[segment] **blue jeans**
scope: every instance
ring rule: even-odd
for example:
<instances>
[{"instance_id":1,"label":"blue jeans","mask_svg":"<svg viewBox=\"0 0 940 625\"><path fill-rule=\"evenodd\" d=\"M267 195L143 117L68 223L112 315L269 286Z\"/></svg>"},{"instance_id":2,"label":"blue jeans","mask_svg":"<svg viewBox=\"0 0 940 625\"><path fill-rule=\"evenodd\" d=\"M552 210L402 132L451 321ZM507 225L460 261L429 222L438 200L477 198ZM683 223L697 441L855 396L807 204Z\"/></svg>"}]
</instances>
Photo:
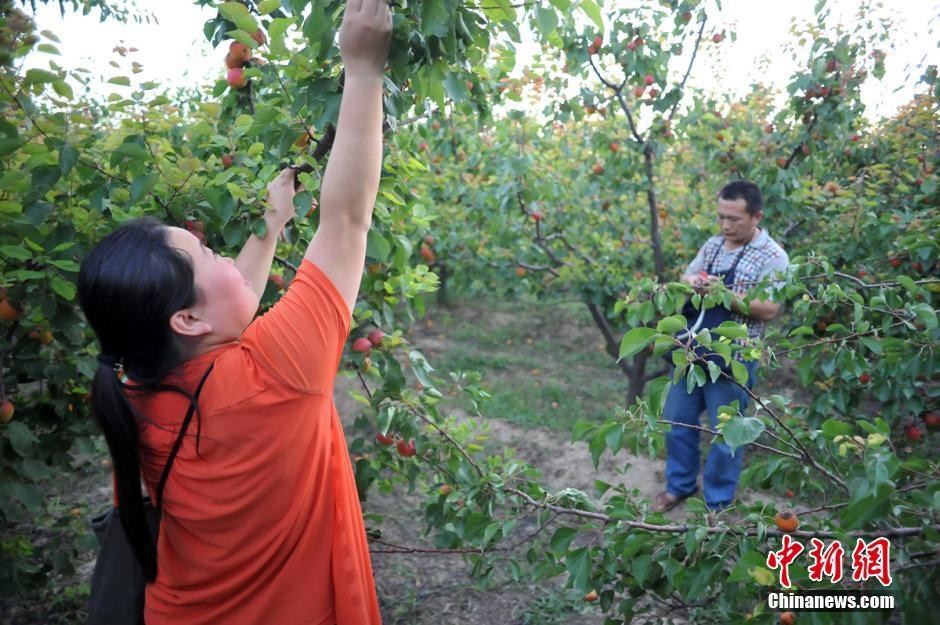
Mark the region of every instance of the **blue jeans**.
<instances>
[{"instance_id":1,"label":"blue jeans","mask_svg":"<svg viewBox=\"0 0 940 625\"><path fill-rule=\"evenodd\" d=\"M679 384L671 387L665 403L663 416L665 420L699 426L701 412L707 412L711 429L717 428L717 411L720 406L728 405L737 399L741 412L747 408L749 397L742 389L730 380L723 377L716 382L710 382L687 393L684 377ZM666 471L666 490L675 497L686 497L697 492L696 482L700 466L700 430L674 425L666 437L667 448ZM739 446L733 455L728 445L722 442L712 442L705 466L703 477L705 503L709 509L719 509L732 504L743 464L744 448ZM748 389L754 385L758 362L745 362L749 374Z\"/></svg>"}]
</instances>

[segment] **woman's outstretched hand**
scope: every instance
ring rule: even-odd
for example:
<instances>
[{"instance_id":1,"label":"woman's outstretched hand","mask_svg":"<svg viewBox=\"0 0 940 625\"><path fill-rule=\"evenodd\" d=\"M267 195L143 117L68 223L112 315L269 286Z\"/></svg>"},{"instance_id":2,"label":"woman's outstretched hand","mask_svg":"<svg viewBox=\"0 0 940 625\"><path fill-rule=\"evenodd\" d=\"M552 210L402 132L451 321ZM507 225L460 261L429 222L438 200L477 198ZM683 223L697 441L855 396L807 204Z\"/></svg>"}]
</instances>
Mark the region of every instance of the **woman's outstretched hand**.
<instances>
[{"instance_id":1,"label":"woman's outstretched hand","mask_svg":"<svg viewBox=\"0 0 940 625\"><path fill-rule=\"evenodd\" d=\"M391 12L387 0L348 0L345 11L339 37L340 49L347 77L375 77L383 74L390 46L392 27Z\"/></svg>"},{"instance_id":2,"label":"woman's outstretched hand","mask_svg":"<svg viewBox=\"0 0 940 625\"><path fill-rule=\"evenodd\" d=\"M267 185L268 194L265 213L265 219L269 227L279 233L284 226L294 217L295 213L293 201L297 191L295 187L296 171L289 167L282 170L278 176Z\"/></svg>"}]
</instances>

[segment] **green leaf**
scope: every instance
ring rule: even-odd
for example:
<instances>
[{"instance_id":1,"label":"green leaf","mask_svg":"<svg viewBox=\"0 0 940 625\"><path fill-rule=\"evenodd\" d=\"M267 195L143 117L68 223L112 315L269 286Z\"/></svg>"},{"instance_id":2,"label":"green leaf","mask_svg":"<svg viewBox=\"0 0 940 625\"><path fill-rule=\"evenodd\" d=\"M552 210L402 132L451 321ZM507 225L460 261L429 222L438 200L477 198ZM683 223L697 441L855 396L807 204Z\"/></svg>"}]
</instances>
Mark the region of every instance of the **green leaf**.
<instances>
[{"instance_id":1,"label":"green leaf","mask_svg":"<svg viewBox=\"0 0 940 625\"><path fill-rule=\"evenodd\" d=\"M6 277L12 280L19 281L40 280L45 278L45 273L40 271L22 269L20 270L9 271L6 275Z\"/></svg>"},{"instance_id":2,"label":"green leaf","mask_svg":"<svg viewBox=\"0 0 940 625\"><path fill-rule=\"evenodd\" d=\"M755 569L761 569L766 570L766 555L756 551L748 551L741 556L736 563L730 575L727 579L728 582L736 582L749 581L751 578L751 571Z\"/></svg>"},{"instance_id":3,"label":"green leaf","mask_svg":"<svg viewBox=\"0 0 940 625\"><path fill-rule=\"evenodd\" d=\"M650 340L657 332L655 329L646 327L639 327L631 330L624 336L621 342L618 360L635 355L647 346Z\"/></svg>"},{"instance_id":4,"label":"green leaf","mask_svg":"<svg viewBox=\"0 0 940 625\"><path fill-rule=\"evenodd\" d=\"M567 551L570 544L577 534L577 529L569 527L560 527L553 535L550 542L551 552L559 559L563 557Z\"/></svg>"},{"instance_id":5,"label":"green leaf","mask_svg":"<svg viewBox=\"0 0 940 625\"><path fill-rule=\"evenodd\" d=\"M409 352L409 359L413 370L420 383L427 388L432 388L436 385L429 375L434 370L421 352L414 350Z\"/></svg>"},{"instance_id":6,"label":"green leaf","mask_svg":"<svg viewBox=\"0 0 940 625\"><path fill-rule=\"evenodd\" d=\"M669 376L662 376L655 379L650 383L648 392L650 408L655 416L661 415L671 382Z\"/></svg>"},{"instance_id":7,"label":"green leaf","mask_svg":"<svg viewBox=\"0 0 940 625\"><path fill-rule=\"evenodd\" d=\"M569 553L565 559L565 566L572 579L573 585L578 592L586 592L591 571L591 558L589 549L585 548L581 548Z\"/></svg>"},{"instance_id":8,"label":"green leaf","mask_svg":"<svg viewBox=\"0 0 940 625\"><path fill-rule=\"evenodd\" d=\"M0 118L0 131L10 139L19 139L19 134L16 126L5 119Z\"/></svg>"},{"instance_id":9,"label":"green leaf","mask_svg":"<svg viewBox=\"0 0 940 625\"><path fill-rule=\"evenodd\" d=\"M14 451L20 456L26 458L32 456L33 450L33 444L39 441L29 428L21 421L14 420L8 423L2 431L10 443Z\"/></svg>"},{"instance_id":10,"label":"green leaf","mask_svg":"<svg viewBox=\"0 0 940 625\"><path fill-rule=\"evenodd\" d=\"M604 30L604 25L600 9L594 0L581 0L580 7L595 24L602 34Z\"/></svg>"},{"instance_id":11,"label":"green leaf","mask_svg":"<svg viewBox=\"0 0 940 625\"><path fill-rule=\"evenodd\" d=\"M937 317L931 305L926 303L920 303L910 308L925 326L926 330L931 331L935 330L937 327Z\"/></svg>"},{"instance_id":12,"label":"green leaf","mask_svg":"<svg viewBox=\"0 0 940 625\"><path fill-rule=\"evenodd\" d=\"M69 282L58 276L53 276L50 282L52 289L65 300L70 301L74 300L76 293L76 286Z\"/></svg>"},{"instance_id":13,"label":"green leaf","mask_svg":"<svg viewBox=\"0 0 940 625\"><path fill-rule=\"evenodd\" d=\"M558 23L558 17L556 11L552 8L541 6L536 7L536 19L540 32L546 37L552 34L557 29Z\"/></svg>"},{"instance_id":14,"label":"green leaf","mask_svg":"<svg viewBox=\"0 0 940 625\"><path fill-rule=\"evenodd\" d=\"M572 442L584 439L598 427L595 423L587 421L577 421L572 429Z\"/></svg>"},{"instance_id":15,"label":"green leaf","mask_svg":"<svg viewBox=\"0 0 940 625\"><path fill-rule=\"evenodd\" d=\"M286 18L275 18L268 27L269 47L274 54L286 56L289 52L285 45L284 39L286 31L293 23L293 20Z\"/></svg>"},{"instance_id":16,"label":"green leaf","mask_svg":"<svg viewBox=\"0 0 940 625\"><path fill-rule=\"evenodd\" d=\"M35 515L42 510L45 498L41 490L36 485L14 482L11 486L14 496L29 512Z\"/></svg>"},{"instance_id":17,"label":"green leaf","mask_svg":"<svg viewBox=\"0 0 940 625\"><path fill-rule=\"evenodd\" d=\"M734 379L738 384L745 385L748 383L749 375L747 368L739 360L731 360L731 367Z\"/></svg>"},{"instance_id":18,"label":"green leaf","mask_svg":"<svg viewBox=\"0 0 940 625\"><path fill-rule=\"evenodd\" d=\"M32 253L24 247L19 245L0 245L0 253L10 258L18 260L28 260L32 258Z\"/></svg>"},{"instance_id":19,"label":"green leaf","mask_svg":"<svg viewBox=\"0 0 940 625\"><path fill-rule=\"evenodd\" d=\"M150 174L136 178L131 185L130 190L130 198L131 202L137 202L142 196L151 191L154 186L159 179L158 174Z\"/></svg>"},{"instance_id":20,"label":"green leaf","mask_svg":"<svg viewBox=\"0 0 940 625\"><path fill-rule=\"evenodd\" d=\"M758 417L744 417L736 416L724 423L722 430L722 435L725 442L731 449L732 455L737 448L751 443L756 441L765 428L763 423Z\"/></svg>"},{"instance_id":21,"label":"green leaf","mask_svg":"<svg viewBox=\"0 0 940 625\"><path fill-rule=\"evenodd\" d=\"M243 235L243 223L236 220L228 222L223 228L222 233L226 246L233 247L237 245L241 242Z\"/></svg>"},{"instance_id":22,"label":"green leaf","mask_svg":"<svg viewBox=\"0 0 940 625\"><path fill-rule=\"evenodd\" d=\"M57 80L52 83L54 91L59 95L67 99L71 100L74 96L73 90L70 85L63 80Z\"/></svg>"},{"instance_id":23,"label":"green leaf","mask_svg":"<svg viewBox=\"0 0 940 625\"><path fill-rule=\"evenodd\" d=\"M259 13L263 15L267 15L273 12L279 8L282 0L262 0L258 5L258 9Z\"/></svg>"},{"instance_id":24,"label":"green leaf","mask_svg":"<svg viewBox=\"0 0 940 625\"><path fill-rule=\"evenodd\" d=\"M75 261L66 259L58 259L56 260L48 260L49 264L58 268L64 271L75 272L80 272L80 266Z\"/></svg>"},{"instance_id":25,"label":"green leaf","mask_svg":"<svg viewBox=\"0 0 940 625\"><path fill-rule=\"evenodd\" d=\"M249 32L255 32L258 28L258 24L245 5L239 2L225 2L219 6L219 10L225 19L235 24L237 28Z\"/></svg>"},{"instance_id":26,"label":"green leaf","mask_svg":"<svg viewBox=\"0 0 940 625\"><path fill-rule=\"evenodd\" d=\"M674 315L661 319L658 323L656 329L660 332L668 334L674 334L686 328L688 323L685 317L680 315Z\"/></svg>"},{"instance_id":27,"label":"green leaf","mask_svg":"<svg viewBox=\"0 0 940 625\"><path fill-rule=\"evenodd\" d=\"M449 30L448 25L450 17L446 2L424 2L422 6L421 27L421 32L426 38L431 36L442 38L446 36Z\"/></svg>"},{"instance_id":28,"label":"green leaf","mask_svg":"<svg viewBox=\"0 0 940 625\"><path fill-rule=\"evenodd\" d=\"M24 142L18 139L4 139L0 141L0 157L4 157L18 150L24 143Z\"/></svg>"},{"instance_id":29,"label":"green leaf","mask_svg":"<svg viewBox=\"0 0 940 625\"><path fill-rule=\"evenodd\" d=\"M651 565L651 557L646 554L638 556L632 560L631 572L641 586L646 581Z\"/></svg>"},{"instance_id":30,"label":"green leaf","mask_svg":"<svg viewBox=\"0 0 940 625\"><path fill-rule=\"evenodd\" d=\"M227 31L228 36L252 49L257 48L258 44L252 37L248 30L240 29L241 28ZM257 29L250 29L251 33Z\"/></svg>"},{"instance_id":31,"label":"green leaf","mask_svg":"<svg viewBox=\"0 0 940 625\"><path fill-rule=\"evenodd\" d=\"M615 425L606 431L605 438L605 443L607 447L611 452L611 454L616 454L622 447L624 432L624 427L618 424L613 424Z\"/></svg>"},{"instance_id":32,"label":"green leaf","mask_svg":"<svg viewBox=\"0 0 940 625\"><path fill-rule=\"evenodd\" d=\"M919 290L916 284L911 278L907 276L902 275L897 277L897 282L906 289L911 292L915 294Z\"/></svg>"},{"instance_id":33,"label":"green leaf","mask_svg":"<svg viewBox=\"0 0 940 625\"><path fill-rule=\"evenodd\" d=\"M468 98L470 96L464 79L454 72L448 72L443 83L448 95L454 100L459 102Z\"/></svg>"},{"instance_id":34,"label":"green leaf","mask_svg":"<svg viewBox=\"0 0 940 625\"><path fill-rule=\"evenodd\" d=\"M59 166L63 177L67 176L78 160L79 155L77 150L66 142L61 148L59 152Z\"/></svg>"},{"instance_id":35,"label":"green leaf","mask_svg":"<svg viewBox=\"0 0 940 625\"><path fill-rule=\"evenodd\" d=\"M23 81L24 85L51 83L57 81L59 78L58 74L49 71L36 68L26 70L26 73Z\"/></svg>"},{"instance_id":36,"label":"green leaf","mask_svg":"<svg viewBox=\"0 0 940 625\"><path fill-rule=\"evenodd\" d=\"M707 364L709 375L713 383L717 382L721 375L721 368L713 362L709 360Z\"/></svg>"},{"instance_id":37,"label":"green leaf","mask_svg":"<svg viewBox=\"0 0 940 625\"><path fill-rule=\"evenodd\" d=\"M860 342L867 348L875 354L880 355L884 353L881 342L878 339L870 337L861 337Z\"/></svg>"},{"instance_id":38,"label":"green leaf","mask_svg":"<svg viewBox=\"0 0 940 625\"><path fill-rule=\"evenodd\" d=\"M116 76L109 79L107 83L123 86L129 86L131 85L129 77L123 76Z\"/></svg>"},{"instance_id":39,"label":"green leaf","mask_svg":"<svg viewBox=\"0 0 940 625\"><path fill-rule=\"evenodd\" d=\"M391 245L380 233L373 229L368 231L366 256L380 262L384 262L391 251Z\"/></svg>"},{"instance_id":40,"label":"green leaf","mask_svg":"<svg viewBox=\"0 0 940 625\"><path fill-rule=\"evenodd\" d=\"M895 486L890 480L900 466L897 458L883 453L874 453L866 456L865 461L866 474L873 489L878 486L884 483L888 483L892 486Z\"/></svg>"},{"instance_id":41,"label":"green leaf","mask_svg":"<svg viewBox=\"0 0 940 625\"><path fill-rule=\"evenodd\" d=\"M853 431L853 427L849 424L834 418L829 418L821 424L821 430L824 435L831 440L840 435L845 436L850 435Z\"/></svg>"},{"instance_id":42,"label":"green leaf","mask_svg":"<svg viewBox=\"0 0 940 625\"><path fill-rule=\"evenodd\" d=\"M511 0L489 0L483 4L482 8L486 16L493 21L502 21L512 23L516 17L516 13Z\"/></svg>"},{"instance_id":43,"label":"green leaf","mask_svg":"<svg viewBox=\"0 0 940 625\"><path fill-rule=\"evenodd\" d=\"M747 329L741 324L736 323L732 321L725 321L717 327L711 329L711 333L731 339L747 338Z\"/></svg>"}]
</instances>

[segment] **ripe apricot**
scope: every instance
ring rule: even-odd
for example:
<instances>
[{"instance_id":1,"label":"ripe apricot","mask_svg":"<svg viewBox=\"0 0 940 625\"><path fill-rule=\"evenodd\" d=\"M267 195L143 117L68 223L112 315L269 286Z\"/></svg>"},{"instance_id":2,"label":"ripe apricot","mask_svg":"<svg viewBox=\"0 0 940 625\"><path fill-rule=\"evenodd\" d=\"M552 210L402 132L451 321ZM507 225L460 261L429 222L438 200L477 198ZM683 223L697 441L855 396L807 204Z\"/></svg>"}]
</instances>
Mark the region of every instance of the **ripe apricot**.
<instances>
[{"instance_id":1,"label":"ripe apricot","mask_svg":"<svg viewBox=\"0 0 940 625\"><path fill-rule=\"evenodd\" d=\"M787 611L780 614L779 620L782 625L792 625L796 622L796 617L795 613L791 611Z\"/></svg>"},{"instance_id":2,"label":"ripe apricot","mask_svg":"<svg viewBox=\"0 0 940 625\"><path fill-rule=\"evenodd\" d=\"M251 49L246 45L238 41L233 41L230 45L229 52L234 62L238 62L242 63L236 67L240 67L249 61L252 55Z\"/></svg>"},{"instance_id":3,"label":"ripe apricot","mask_svg":"<svg viewBox=\"0 0 940 625\"><path fill-rule=\"evenodd\" d=\"M399 454L404 457L411 457L416 454L416 450L414 442L410 441L400 440L396 443L396 447Z\"/></svg>"},{"instance_id":4,"label":"ripe apricot","mask_svg":"<svg viewBox=\"0 0 940 625\"><path fill-rule=\"evenodd\" d=\"M778 513L775 518L775 523L779 529L785 532L792 532L796 530L800 524L797 516L791 512L787 511L783 511Z\"/></svg>"},{"instance_id":5,"label":"ripe apricot","mask_svg":"<svg viewBox=\"0 0 940 625\"><path fill-rule=\"evenodd\" d=\"M0 423L8 423L12 418L14 414L15 410L13 403L9 400L4 400L0 405Z\"/></svg>"},{"instance_id":6,"label":"ripe apricot","mask_svg":"<svg viewBox=\"0 0 940 625\"><path fill-rule=\"evenodd\" d=\"M0 319L8 321L13 321L18 320L21 316L21 312L12 306L7 299L0 300Z\"/></svg>"},{"instance_id":7,"label":"ripe apricot","mask_svg":"<svg viewBox=\"0 0 940 625\"><path fill-rule=\"evenodd\" d=\"M237 57L230 52L227 52L225 59L225 64L228 69L234 69L243 67L244 61L239 57Z\"/></svg>"}]
</instances>

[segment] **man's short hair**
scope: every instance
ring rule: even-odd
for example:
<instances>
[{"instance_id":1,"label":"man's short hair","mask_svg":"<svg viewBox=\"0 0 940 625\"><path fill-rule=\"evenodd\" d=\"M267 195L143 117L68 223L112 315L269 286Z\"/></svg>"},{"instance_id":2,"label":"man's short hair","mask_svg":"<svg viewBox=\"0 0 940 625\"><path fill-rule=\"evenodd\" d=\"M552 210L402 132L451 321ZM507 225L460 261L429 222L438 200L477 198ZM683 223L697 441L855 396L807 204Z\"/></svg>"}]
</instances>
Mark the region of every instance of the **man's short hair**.
<instances>
[{"instance_id":1,"label":"man's short hair","mask_svg":"<svg viewBox=\"0 0 940 625\"><path fill-rule=\"evenodd\" d=\"M753 216L763 209L763 200L761 192L755 184L744 180L738 180L727 184L721 189L718 195L718 199L733 200L744 199L748 213Z\"/></svg>"}]
</instances>

